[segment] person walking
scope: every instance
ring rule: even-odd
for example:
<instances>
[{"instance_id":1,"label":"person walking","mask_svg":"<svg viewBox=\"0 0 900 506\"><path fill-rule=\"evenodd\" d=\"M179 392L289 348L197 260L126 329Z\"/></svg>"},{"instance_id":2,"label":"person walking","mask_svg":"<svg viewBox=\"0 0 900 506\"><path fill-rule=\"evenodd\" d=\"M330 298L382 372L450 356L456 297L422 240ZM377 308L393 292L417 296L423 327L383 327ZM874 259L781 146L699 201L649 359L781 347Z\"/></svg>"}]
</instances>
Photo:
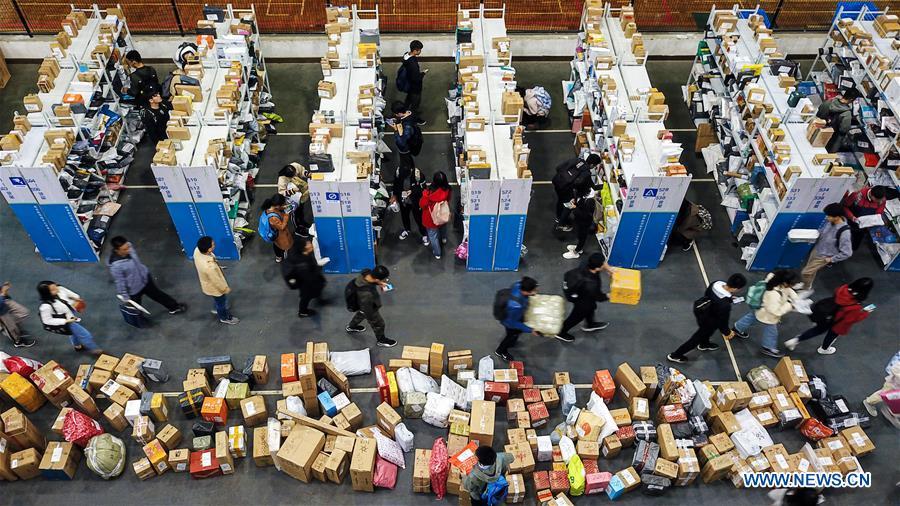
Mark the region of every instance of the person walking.
<instances>
[{"instance_id":1,"label":"person walking","mask_svg":"<svg viewBox=\"0 0 900 506\"><path fill-rule=\"evenodd\" d=\"M123 301L132 300L141 305L144 294L166 308L171 316L186 311L187 305L178 301L156 286L154 279L148 268L141 262L136 249L125 236L117 236L110 239L113 250L108 261L108 266L115 282L117 294Z\"/></svg>"},{"instance_id":2,"label":"person walking","mask_svg":"<svg viewBox=\"0 0 900 506\"><path fill-rule=\"evenodd\" d=\"M851 235L853 250L857 250L861 244L864 237L865 233L858 223L861 216L883 215L886 207L886 187L882 186L866 186L857 191L849 192L842 200L845 215L851 228Z\"/></svg>"},{"instance_id":3,"label":"person walking","mask_svg":"<svg viewBox=\"0 0 900 506\"><path fill-rule=\"evenodd\" d=\"M387 291L393 288L389 281L389 270L381 264L372 269L365 269L345 287L345 300L348 310L355 313L353 317L346 328L347 333L358 333L366 330L362 322L367 321L375 334L378 346L387 347L393 347L398 343L394 340L385 337L385 322L379 311L382 305L379 288Z\"/></svg>"},{"instance_id":4,"label":"person walking","mask_svg":"<svg viewBox=\"0 0 900 506\"><path fill-rule=\"evenodd\" d=\"M81 319L78 313L74 308L79 305L81 299L78 294L52 281L41 281L37 286L37 290L41 303L39 307L39 313L44 329L50 332L62 335L67 335L75 351L86 351L96 356L102 355L103 351L95 342L93 337L89 331L81 325Z\"/></svg>"},{"instance_id":5,"label":"person walking","mask_svg":"<svg viewBox=\"0 0 900 506\"><path fill-rule=\"evenodd\" d=\"M883 401L881 395L887 392L900 389L900 350L892 358L884 370L886 374L883 387L864 399L863 404L867 412L874 417L878 415L876 406Z\"/></svg>"},{"instance_id":6,"label":"person walking","mask_svg":"<svg viewBox=\"0 0 900 506\"><path fill-rule=\"evenodd\" d=\"M436 259L441 260L442 245L447 243L446 230L446 225L450 220L450 209L449 204L451 189L446 175L443 171L439 171L434 174L430 186L424 190L419 203L422 213L422 222L426 230L433 254Z\"/></svg>"},{"instance_id":7,"label":"person walking","mask_svg":"<svg viewBox=\"0 0 900 506\"><path fill-rule=\"evenodd\" d=\"M161 87L156 70L152 67L144 64L141 54L135 50L131 50L126 53L125 58L128 64L132 70L129 77L129 85L121 91L129 94L135 98L135 103L141 107L147 107L151 98L155 92L161 91Z\"/></svg>"},{"instance_id":8,"label":"person walking","mask_svg":"<svg viewBox=\"0 0 900 506\"><path fill-rule=\"evenodd\" d=\"M608 300L607 294L603 291L600 273L605 272L611 276L613 272L602 253L597 252L590 255L585 265L571 270L564 274L563 290L568 301L575 303L572 311L564 321L561 331L555 337L564 342L574 342L574 337L568 332L580 322L585 322L581 329L586 332L593 332L605 329L609 326L609 322L601 321L595 321L595 312L598 302L604 302Z\"/></svg>"},{"instance_id":9,"label":"person walking","mask_svg":"<svg viewBox=\"0 0 900 506\"><path fill-rule=\"evenodd\" d=\"M747 340L750 327L758 323L762 325L763 329L762 347L761 352L765 355L775 358L780 358L784 355L778 348L778 326L783 316L794 310L793 302L798 296L792 287L798 278L794 272L785 270L776 270L765 277L765 290L762 295L759 307L752 310L736 321L732 329L734 335ZM748 293L748 305L751 302Z\"/></svg>"},{"instance_id":10,"label":"person walking","mask_svg":"<svg viewBox=\"0 0 900 506\"><path fill-rule=\"evenodd\" d=\"M399 69L396 81L398 90L402 92L406 93L405 106L411 112L418 126L424 126L427 122L420 117L419 107L420 107L424 76L429 70L421 70L418 62L418 58L421 54L424 46L419 40L414 40L410 42L409 51L403 55L403 60Z\"/></svg>"},{"instance_id":11,"label":"person walking","mask_svg":"<svg viewBox=\"0 0 900 506\"><path fill-rule=\"evenodd\" d=\"M510 453L497 453L491 446L481 445L476 449L475 454L477 461L471 471L465 477L462 484L463 491L467 491L471 499L471 506L480 506L487 504L485 494L489 485L496 482L505 475L514 459Z\"/></svg>"},{"instance_id":12,"label":"person walking","mask_svg":"<svg viewBox=\"0 0 900 506\"><path fill-rule=\"evenodd\" d=\"M312 317L318 313L314 310L310 309L309 305L312 300L320 297L323 290L326 285L326 280L322 273L320 264L315 257L314 246L311 240L305 239L296 240L282 265L282 274L289 288L299 290L299 302L298 317L303 318Z\"/></svg>"},{"instance_id":13,"label":"person walking","mask_svg":"<svg viewBox=\"0 0 900 506\"><path fill-rule=\"evenodd\" d=\"M198 240L197 245L193 253L193 259L203 293L213 298L214 304L214 311L221 323L231 325L239 324L240 320L232 315L228 307L228 300L227 296L231 291L221 267L218 263L214 254L215 244L214 240L208 236L203 236Z\"/></svg>"},{"instance_id":14,"label":"person walking","mask_svg":"<svg viewBox=\"0 0 900 506\"><path fill-rule=\"evenodd\" d=\"M261 208L265 218L260 221L262 225L268 224L268 230L264 230L260 226L260 235L266 240L272 243L276 262L280 264L283 260L287 251L292 247L294 240L293 235L290 229L290 219L287 213L288 203L287 199L280 193L277 193L264 201Z\"/></svg>"},{"instance_id":15,"label":"person walking","mask_svg":"<svg viewBox=\"0 0 900 506\"><path fill-rule=\"evenodd\" d=\"M580 258L583 253L586 242L589 236L597 231L598 218L602 217L603 210L603 206L601 201L600 186L594 186L589 194L579 197L575 206L573 214L574 218L574 225L577 237L577 243L568 245L567 250L562 256L566 259L575 259Z\"/></svg>"},{"instance_id":16,"label":"person walking","mask_svg":"<svg viewBox=\"0 0 900 506\"><path fill-rule=\"evenodd\" d=\"M873 304L863 308L862 303L866 300L874 284L872 278L864 277L847 284L842 285L836 289L833 296L816 302L812 308L811 320L815 323L814 327L795 337L785 341L785 347L792 352L800 342L813 338L824 333L825 337L821 346L817 351L820 355L829 355L835 353L836 349L832 346L839 336L848 334L852 326L868 318L875 308Z\"/></svg>"},{"instance_id":17,"label":"person walking","mask_svg":"<svg viewBox=\"0 0 900 506\"><path fill-rule=\"evenodd\" d=\"M30 315L28 309L11 298L10 293L11 283L7 281L0 285L0 324L15 347L30 347L35 344L35 340L25 331L22 324Z\"/></svg>"},{"instance_id":18,"label":"person walking","mask_svg":"<svg viewBox=\"0 0 900 506\"><path fill-rule=\"evenodd\" d=\"M592 170L603 161L597 153L592 153L584 159L575 157L565 161L556 167L554 176L551 181L557 197L556 204L556 228L561 231L567 232L573 229L568 223L571 212L578 198L588 193L592 182Z\"/></svg>"},{"instance_id":19,"label":"person walking","mask_svg":"<svg viewBox=\"0 0 900 506\"><path fill-rule=\"evenodd\" d=\"M399 240L405 240L409 235L411 228L410 215L414 219L421 238L422 243L426 246L430 245L426 229L423 224L422 209L418 206L428 182L418 168L410 169L402 165L398 165L392 185L392 192L391 203L397 203L402 223L403 229L399 235Z\"/></svg>"},{"instance_id":20,"label":"person walking","mask_svg":"<svg viewBox=\"0 0 900 506\"><path fill-rule=\"evenodd\" d=\"M727 281L717 280L710 284L706 289L704 295L693 303L693 312L697 322L698 328L691 337L673 352L666 356L669 361L677 363L683 363L689 360L686 354L695 349L702 351L717 351L720 345L710 342L710 338L717 329L725 340L730 339L735 335L729 324L731 311L734 302L734 296L747 285L747 280L742 274L736 273L730 276Z\"/></svg>"},{"instance_id":21,"label":"person walking","mask_svg":"<svg viewBox=\"0 0 900 506\"><path fill-rule=\"evenodd\" d=\"M405 170L412 170L415 166L415 161L414 157L419 155L423 146L424 140L421 130L415 121L415 116L405 104L396 100L391 106L391 110L393 117L389 119L387 123L395 132L394 140L396 145L399 157L399 165Z\"/></svg>"},{"instance_id":22,"label":"person walking","mask_svg":"<svg viewBox=\"0 0 900 506\"><path fill-rule=\"evenodd\" d=\"M305 238L309 236L309 229L314 222L311 202L309 197L308 170L301 163L293 162L283 167L278 173L277 186L277 192L285 197L289 203L292 210L290 214L293 220L295 235Z\"/></svg>"},{"instance_id":23,"label":"person walking","mask_svg":"<svg viewBox=\"0 0 900 506\"><path fill-rule=\"evenodd\" d=\"M801 271L801 278L806 290L810 290L817 273L822 269L850 258L853 252L852 241L850 227L846 221L843 207L838 203L830 203L823 209L827 220L818 228L819 236L806 264Z\"/></svg>"},{"instance_id":24,"label":"person walking","mask_svg":"<svg viewBox=\"0 0 900 506\"><path fill-rule=\"evenodd\" d=\"M508 362L512 362L513 358L508 349L514 346L523 332L538 336L541 334L524 323L524 317L528 307L528 298L538 293L538 284L536 280L526 276L514 284L508 289L500 290L495 301L494 316L499 320L505 329L505 336L495 351L495 355ZM498 301L502 307L497 307Z\"/></svg>"}]
</instances>

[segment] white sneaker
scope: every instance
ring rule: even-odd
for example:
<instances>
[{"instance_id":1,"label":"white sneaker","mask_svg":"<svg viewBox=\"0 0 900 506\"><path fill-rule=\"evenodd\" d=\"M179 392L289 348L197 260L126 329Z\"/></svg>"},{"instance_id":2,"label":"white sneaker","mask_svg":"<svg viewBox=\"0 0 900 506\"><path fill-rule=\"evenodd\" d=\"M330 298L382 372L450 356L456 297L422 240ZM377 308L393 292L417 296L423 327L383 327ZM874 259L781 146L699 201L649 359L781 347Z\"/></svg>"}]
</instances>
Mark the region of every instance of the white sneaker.
<instances>
[{"instance_id":1,"label":"white sneaker","mask_svg":"<svg viewBox=\"0 0 900 506\"><path fill-rule=\"evenodd\" d=\"M799 338L795 337L788 340L784 343L785 347L790 351L794 351L799 342Z\"/></svg>"},{"instance_id":2,"label":"white sneaker","mask_svg":"<svg viewBox=\"0 0 900 506\"><path fill-rule=\"evenodd\" d=\"M409 233L408 231L404 230L399 235L399 240L404 240L408 237Z\"/></svg>"},{"instance_id":3,"label":"white sneaker","mask_svg":"<svg viewBox=\"0 0 900 506\"><path fill-rule=\"evenodd\" d=\"M330 262L330 257L323 257L317 262L320 267L323 266L324 266Z\"/></svg>"},{"instance_id":4,"label":"white sneaker","mask_svg":"<svg viewBox=\"0 0 900 506\"><path fill-rule=\"evenodd\" d=\"M220 320L219 319L220 323L231 325L235 325L239 323L241 321L236 317L232 316L229 320Z\"/></svg>"},{"instance_id":5,"label":"white sneaker","mask_svg":"<svg viewBox=\"0 0 900 506\"><path fill-rule=\"evenodd\" d=\"M422 239L422 241L423 245L427 247L430 246L430 242L427 236L423 236Z\"/></svg>"},{"instance_id":6,"label":"white sneaker","mask_svg":"<svg viewBox=\"0 0 900 506\"><path fill-rule=\"evenodd\" d=\"M870 416L874 417L878 416L878 412L875 407L866 400L865 401L864 399L863 404L866 410L869 414Z\"/></svg>"},{"instance_id":7,"label":"white sneaker","mask_svg":"<svg viewBox=\"0 0 900 506\"><path fill-rule=\"evenodd\" d=\"M576 259L580 258L581 255L582 254L576 251L568 251L561 256L566 259Z\"/></svg>"},{"instance_id":8,"label":"white sneaker","mask_svg":"<svg viewBox=\"0 0 900 506\"><path fill-rule=\"evenodd\" d=\"M441 256L440 255L436 255L433 257L437 260L440 260L441 258Z\"/></svg>"},{"instance_id":9,"label":"white sneaker","mask_svg":"<svg viewBox=\"0 0 900 506\"><path fill-rule=\"evenodd\" d=\"M817 352L822 355L830 355L835 353L836 352L836 348L832 346L826 349L821 348L821 347L817 349Z\"/></svg>"},{"instance_id":10,"label":"white sneaker","mask_svg":"<svg viewBox=\"0 0 900 506\"><path fill-rule=\"evenodd\" d=\"M575 251L578 245L572 244L566 246L568 251Z\"/></svg>"}]
</instances>

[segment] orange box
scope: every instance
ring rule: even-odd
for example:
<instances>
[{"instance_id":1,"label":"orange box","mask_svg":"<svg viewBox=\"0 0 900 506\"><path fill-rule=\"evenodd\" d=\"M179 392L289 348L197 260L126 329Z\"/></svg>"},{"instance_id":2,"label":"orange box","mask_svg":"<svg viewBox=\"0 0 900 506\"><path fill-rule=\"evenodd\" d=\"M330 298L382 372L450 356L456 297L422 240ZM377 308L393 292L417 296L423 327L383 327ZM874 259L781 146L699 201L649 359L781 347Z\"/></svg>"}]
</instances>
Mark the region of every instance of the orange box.
<instances>
[{"instance_id":1,"label":"orange box","mask_svg":"<svg viewBox=\"0 0 900 506\"><path fill-rule=\"evenodd\" d=\"M592 388L594 392L608 402L614 397L615 391L615 383L609 371L604 369L596 371L593 379Z\"/></svg>"},{"instance_id":2,"label":"orange box","mask_svg":"<svg viewBox=\"0 0 900 506\"><path fill-rule=\"evenodd\" d=\"M213 422L220 425L224 425L227 423L228 409L224 399L212 397L205 397L201 409L201 416L204 420Z\"/></svg>"},{"instance_id":3,"label":"orange box","mask_svg":"<svg viewBox=\"0 0 900 506\"><path fill-rule=\"evenodd\" d=\"M63 97L63 103L66 104L80 103L84 103L83 95L75 93L66 93Z\"/></svg>"},{"instance_id":4,"label":"orange box","mask_svg":"<svg viewBox=\"0 0 900 506\"><path fill-rule=\"evenodd\" d=\"M296 354L292 353L286 353L281 355L281 373L282 383L286 383L298 381Z\"/></svg>"}]
</instances>

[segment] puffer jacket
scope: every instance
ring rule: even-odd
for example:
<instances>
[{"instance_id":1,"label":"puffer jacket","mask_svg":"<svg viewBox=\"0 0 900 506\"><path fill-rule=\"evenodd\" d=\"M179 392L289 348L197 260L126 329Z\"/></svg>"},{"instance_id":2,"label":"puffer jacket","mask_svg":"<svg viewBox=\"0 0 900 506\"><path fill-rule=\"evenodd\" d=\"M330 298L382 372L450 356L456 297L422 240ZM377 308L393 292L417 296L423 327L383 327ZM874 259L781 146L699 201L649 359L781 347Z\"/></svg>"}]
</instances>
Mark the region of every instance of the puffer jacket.
<instances>
[{"instance_id":1,"label":"puffer jacket","mask_svg":"<svg viewBox=\"0 0 900 506\"><path fill-rule=\"evenodd\" d=\"M835 303L839 306L833 321L831 329L838 335L842 336L848 334L853 325L864 320L870 316L869 312L863 310L863 307L850 291L848 285L844 284L836 289L834 296Z\"/></svg>"},{"instance_id":2,"label":"puffer jacket","mask_svg":"<svg viewBox=\"0 0 900 506\"><path fill-rule=\"evenodd\" d=\"M790 312L794 309L793 302L797 296L796 292L791 288L776 287L775 289L766 291L763 296L762 301L762 305L755 313L755 317L759 322L767 324L776 324L780 323L782 317ZM772 276L771 272L766 278L767 282Z\"/></svg>"},{"instance_id":3,"label":"puffer jacket","mask_svg":"<svg viewBox=\"0 0 900 506\"><path fill-rule=\"evenodd\" d=\"M439 228L432 219L431 212L435 204L444 201L448 201L450 197L450 190L440 188L435 190L428 189L424 191L422 197L419 202L419 205L422 210L422 217L423 225L427 228L434 229Z\"/></svg>"}]
</instances>

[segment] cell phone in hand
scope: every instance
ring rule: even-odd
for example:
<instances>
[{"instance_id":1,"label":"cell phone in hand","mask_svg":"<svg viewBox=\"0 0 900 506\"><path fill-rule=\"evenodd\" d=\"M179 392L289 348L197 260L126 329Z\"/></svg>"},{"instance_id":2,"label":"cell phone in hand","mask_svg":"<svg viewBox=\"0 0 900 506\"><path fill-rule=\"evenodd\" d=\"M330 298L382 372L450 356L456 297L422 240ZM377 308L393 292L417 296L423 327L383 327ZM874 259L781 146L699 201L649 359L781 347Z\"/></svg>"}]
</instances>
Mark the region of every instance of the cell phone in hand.
<instances>
[{"instance_id":1,"label":"cell phone in hand","mask_svg":"<svg viewBox=\"0 0 900 506\"><path fill-rule=\"evenodd\" d=\"M732 299L732 303L734 304L738 304L744 302L746 298L742 297L733 297Z\"/></svg>"},{"instance_id":2,"label":"cell phone in hand","mask_svg":"<svg viewBox=\"0 0 900 506\"><path fill-rule=\"evenodd\" d=\"M871 312L875 310L877 306L874 304L869 304L862 309L867 312Z\"/></svg>"},{"instance_id":3,"label":"cell phone in hand","mask_svg":"<svg viewBox=\"0 0 900 506\"><path fill-rule=\"evenodd\" d=\"M391 283L386 283L382 285L382 288L385 293L386 292L392 291L394 289L394 285Z\"/></svg>"}]
</instances>

